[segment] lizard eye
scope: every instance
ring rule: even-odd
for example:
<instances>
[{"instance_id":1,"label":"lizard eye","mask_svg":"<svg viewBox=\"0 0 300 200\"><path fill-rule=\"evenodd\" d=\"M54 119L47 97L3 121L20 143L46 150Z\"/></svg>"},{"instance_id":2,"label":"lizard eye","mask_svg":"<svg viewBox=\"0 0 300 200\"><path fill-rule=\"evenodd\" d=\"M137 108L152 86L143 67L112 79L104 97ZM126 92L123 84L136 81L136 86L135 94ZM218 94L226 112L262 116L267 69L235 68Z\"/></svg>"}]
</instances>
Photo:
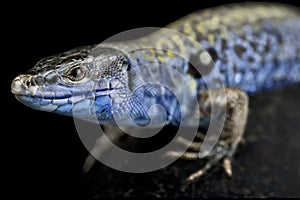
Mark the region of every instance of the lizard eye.
<instances>
[{"instance_id":1,"label":"lizard eye","mask_svg":"<svg viewBox=\"0 0 300 200\"><path fill-rule=\"evenodd\" d=\"M72 81L78 81L82 80L85 76L85 75L88 70L88 68L84 65L79 65L77 66L76 66L68 70L63 76L67 78Z\"/></svg>"}]
</instances>

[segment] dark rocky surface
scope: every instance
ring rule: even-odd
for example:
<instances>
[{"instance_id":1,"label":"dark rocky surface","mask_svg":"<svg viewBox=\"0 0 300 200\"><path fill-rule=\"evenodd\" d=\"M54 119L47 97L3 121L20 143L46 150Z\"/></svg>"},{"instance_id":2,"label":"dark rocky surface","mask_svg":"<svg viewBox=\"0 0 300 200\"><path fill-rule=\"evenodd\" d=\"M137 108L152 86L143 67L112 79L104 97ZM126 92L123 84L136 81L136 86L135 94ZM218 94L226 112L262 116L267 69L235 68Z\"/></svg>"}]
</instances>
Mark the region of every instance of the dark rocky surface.
<instances>
[{"instance_id":1,"label":"dark rocky surface","mask_svg":"<svg viewBox=\"0 0 300 200\"><path fill-rule=\"evenodd\" d=\"M185 161L179 160L164 169L154 172L143 174L133 174L120 172L99 164L84 178L82 184L84 193L88 196L96 198L107 197L143 197L147 196L154 197L300 197L300 144L299 146L300 138L299 108L300 92L298 87L287 89L254 96L251 100L249 119L245 135L245 144L241 145L238 152L234 158L233 165L233 171L234 175L231 179L227 179L221 168L215 168L207 175L189 186L185 192L180 192L181 181L201 166L202 162Z\"/></svg>"}]
</instances>

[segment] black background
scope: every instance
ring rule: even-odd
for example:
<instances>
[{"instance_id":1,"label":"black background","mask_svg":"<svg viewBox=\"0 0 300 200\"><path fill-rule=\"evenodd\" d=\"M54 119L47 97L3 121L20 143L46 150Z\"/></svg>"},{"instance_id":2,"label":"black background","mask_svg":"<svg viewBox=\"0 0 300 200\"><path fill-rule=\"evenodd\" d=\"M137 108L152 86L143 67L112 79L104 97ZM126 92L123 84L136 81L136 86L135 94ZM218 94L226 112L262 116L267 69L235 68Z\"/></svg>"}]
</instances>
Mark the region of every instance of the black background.
<instances>
[{"instance_id":1,"label":"black background","mask_svg":"<svg viewBox=\"0 0 300 200\"><path fill-rule=\"evenodd\" d=\"M97 196L97 190L100 196L122 196L122 186L115 183L119 189L110 188L104 183L106 189L97 188L97 182L88 182L81 172L81 168L85 158L88 154L78 137L72 118L57 115L30 109L18 102L10 92L10 84L14 77L30 68L40 59L46 56L58 53L78 46L99 43L108 37L120 32L133 28L150 26L161 27L187 14L202 8L211 7L229 2L227 1L145 1L129 2L103 1L96 3L86 1L65 3L50 1L41 3L20 3L16 2L1 6L1 57L0 61L1 73L1 92L2 128L2 162L4 181L12 198L17 195L25 197L39 196L43 199L55 199L63 197L76 197ZM295 188L300 188L300 183L295 180L283 182L283 188L289 188L292 183L292 190L286 190L282 193L267 192L256 193L254 188L251 196L267 195L274 196L299 196ZM281 96L293 93L289 100L297 102L299 98L299 88L290 90L288 94L272 94ZM211 192L207 194L193 191L189 194L181 196L218 196L218 193ZM299 163L297 161L295 170L296 177L300 178ZM249 117L253 126L257 125L254 117ZM120 173L113 172L112 179L119 177ZM225 194L225 196L237 196L233 189L232 193ZM267 101L262 97L261 103L254 100L254 104L260 104ZM143 189L139 189L138 196L143 196ZM176 192L171 192L165 196L173 197ZM150 190L145 182L144 191ZM299 160L299 152L294 160ZM90 187L98 189L91 192ZM286 2L295 5L300 3ZM105 169L109 173L114 170ZM261 120L265 119L261 113ZM265 125L272 122L265 121ZM119 184L126 184L126 180ZM219 194L224 197L224 192ZM113 182L108 180L107 184ZM243 192L238 193L243 196Z\"/></svg>"}]
</instances>

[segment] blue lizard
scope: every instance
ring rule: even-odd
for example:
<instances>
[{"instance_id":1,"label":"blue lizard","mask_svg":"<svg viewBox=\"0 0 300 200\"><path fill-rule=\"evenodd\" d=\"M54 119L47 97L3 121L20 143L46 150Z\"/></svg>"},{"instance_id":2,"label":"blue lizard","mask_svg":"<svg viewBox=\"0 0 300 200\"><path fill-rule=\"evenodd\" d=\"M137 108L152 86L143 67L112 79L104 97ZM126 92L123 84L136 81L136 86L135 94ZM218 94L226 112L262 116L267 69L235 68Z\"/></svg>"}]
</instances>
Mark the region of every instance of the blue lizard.
<instances>
[{"instance_id":1,"label":"blue lizard","mask_svg":"<svg viewBox=\"0 0 300 200\"><path fill-rule=\"evenodd\" d=\"M279 4L237 4L208 9L193 13L165 27L177 32L169 32L164 29L159 30L147 36L134 40L122 42L105 42L99 45L81 47L56 55L42 59L26 74L20 75L14 79L11 86L12 92L19 101L32 108L72 116L76 116L91 121L95 120L89 116L96 116L100 124L107 125L116 125L114 118L115 114L129 117L133 120L119 120L118 125L131 127L136 124L147 125L153 118L148 111L153 104L159 104L165 109L167 124L179 126L182 118L187 116L190 121L186 121L186 126L193 126L195 119L193 110L201 112L200 126L209 123L211 107L216 106L226 109L226 119L218 147L224 149L223 153L212 152L213 162L209 162L204 168L191 175L187 180L193 180L202 175L218 161L223 160L223 165L227 174L231 177L230 160L237 146L241 140L247 120L248 108L248 95L263 91L282 87L300 82L300 18L299 11L295 8ZM195 142L182 157L188 159L199 159L198 154L200 144ZM210 98L220 94L222 83L225 87L227 101L217 100ZM154 80L159 80L175 88L175 92L158 84L144 84ZM199 108L195 108L191 102L193 98L199 99ZM219 80L212 75L215 68L220 72ZM154 118L161 118L160 110L154 110ZM208 93L208 81L215 87ZM179 106L191 111L183 113ZM181 102L175 94L180 94ZM194 44L193 41L199 42L199 46ZM184 77L183 81L179 81L180 76Z\"/></svg>"}]
</instances>

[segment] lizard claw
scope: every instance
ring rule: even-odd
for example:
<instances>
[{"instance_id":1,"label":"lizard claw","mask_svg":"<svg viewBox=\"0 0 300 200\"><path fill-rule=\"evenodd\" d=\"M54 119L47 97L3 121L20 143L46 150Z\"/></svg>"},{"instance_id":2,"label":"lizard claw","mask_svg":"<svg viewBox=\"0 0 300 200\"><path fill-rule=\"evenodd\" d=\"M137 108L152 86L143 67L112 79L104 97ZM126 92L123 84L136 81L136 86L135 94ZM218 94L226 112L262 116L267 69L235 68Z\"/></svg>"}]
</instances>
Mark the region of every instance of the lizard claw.
<instances>
[{"instance_id":1,"label":"lizard claw","mask_svg":"<svg viewBox=\"0 0 300 200\"><path fill-rule=\"evenodd\" d=\"M232 176L232 170L231 163L230 159L226 158L224 158L223 162L223 166L224 170L228 177L229 178L233 177Z\"/></svg>"}]
</instances>

